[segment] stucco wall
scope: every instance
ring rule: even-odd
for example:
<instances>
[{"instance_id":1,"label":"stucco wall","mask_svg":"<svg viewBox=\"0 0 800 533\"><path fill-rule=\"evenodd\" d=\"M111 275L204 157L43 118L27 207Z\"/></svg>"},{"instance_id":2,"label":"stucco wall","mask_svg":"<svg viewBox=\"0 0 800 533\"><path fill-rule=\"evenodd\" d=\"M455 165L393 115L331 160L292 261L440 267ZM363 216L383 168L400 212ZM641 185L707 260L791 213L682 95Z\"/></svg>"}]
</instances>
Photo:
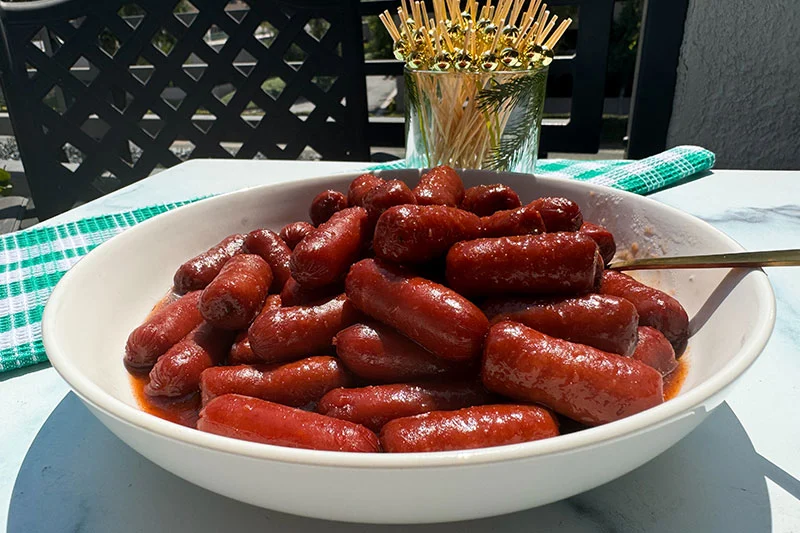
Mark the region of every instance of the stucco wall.
<instances>
[{"instance_id":1,"label":"stucco wall","mask_svg":"<svg viewBox=\"0 0 800 533\"><path fill-rule=\"evenodd\" d=\"M691 0L688 11L675 91L673 112L668 137L668 145L694 144L703 146L717 153L717 168L800 169L800 0Z\"/></svg>"}]
</instances>

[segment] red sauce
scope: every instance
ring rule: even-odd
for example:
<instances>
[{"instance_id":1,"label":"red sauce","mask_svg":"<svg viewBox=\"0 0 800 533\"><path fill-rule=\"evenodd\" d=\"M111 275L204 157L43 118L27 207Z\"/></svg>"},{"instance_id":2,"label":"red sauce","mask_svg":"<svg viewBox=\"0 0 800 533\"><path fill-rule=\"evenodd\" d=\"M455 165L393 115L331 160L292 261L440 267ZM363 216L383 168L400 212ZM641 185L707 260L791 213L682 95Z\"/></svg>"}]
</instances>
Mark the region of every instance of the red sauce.
<instances>
[{"instance_id":1,"label":"red sauce","mask_svg":"<svg viewBox=\"0 0 800 533\"><path fill-rule=\"evenodd\" d=\"M686 355L688 353L688 349L678 361L678 366L671 373L664 377L663 384L664 397L665 401L672 399L679 393L682 387L688 373L688 361Z\"/></svg>"},{"instance_id":2,"label":"red sauce","mask_svg":"<svg viewBox=\"0 0 800 533\"><path fill-rule=\"evenodd\" d=\"M163 419L182 425L194 428L199 417L199 412L201 408L201 398L199 392L182 398L150 397L144 391L144 387L150 381L147 373L138 375L130 373L130 379L134 396L138 405L143 411Z\"/></svg>"}]
</instances>

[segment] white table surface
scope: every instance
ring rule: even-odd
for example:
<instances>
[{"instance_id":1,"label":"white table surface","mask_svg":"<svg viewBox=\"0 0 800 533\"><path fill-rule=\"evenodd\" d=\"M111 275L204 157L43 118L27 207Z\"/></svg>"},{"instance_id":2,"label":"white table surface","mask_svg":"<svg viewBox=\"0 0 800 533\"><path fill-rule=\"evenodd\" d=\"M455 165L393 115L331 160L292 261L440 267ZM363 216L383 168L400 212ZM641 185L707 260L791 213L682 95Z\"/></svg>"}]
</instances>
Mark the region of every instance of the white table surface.
<instances>
[{"instance_id":1,"label":"white table surface","mask_svg":"<svg viewBox=\"0 0 800 533\"><path fill-rule=\"evenodd\" d=\"M11 532L133 532L188 531L199 533L222 531L263 532L415 531L434 532L486 531L653 532L800 532L800 354L796 343L800 338L800 268L767 269L777 296L777 326L767 348L724 403L702 425L681 442L641 468L600 488L544 507L495 518L460 523L420 526L365 526L306 519L242 504L192 485L150 463L113 436L85 408L48 364L0 375L0 526ZM750 250L800 247L800 172L717 171L698 180L654 194L653 198L692 213L726 232ZM284 162L207 162L220 168L215 181L197 180L190 164L174 168L50 220L50 224L246 187L268 182L360 169L364 164ZM262 171L253 179L240 169L257 164Z\"/></svg>"}]
</instances>

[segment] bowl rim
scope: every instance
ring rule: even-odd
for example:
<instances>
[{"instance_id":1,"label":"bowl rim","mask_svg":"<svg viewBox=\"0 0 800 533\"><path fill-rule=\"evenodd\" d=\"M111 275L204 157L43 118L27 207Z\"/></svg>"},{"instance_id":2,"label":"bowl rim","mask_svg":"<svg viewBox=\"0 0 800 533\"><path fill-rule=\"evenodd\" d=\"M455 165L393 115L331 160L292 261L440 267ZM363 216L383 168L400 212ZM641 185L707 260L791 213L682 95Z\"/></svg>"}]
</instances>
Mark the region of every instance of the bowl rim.
<instances>
[{"instance_id":1,"label":"bowl rim","mask_svg":"<svg viewBox=\"0 0 800 533\"><path fill-rule=\"evenodd\" d=\"M556 437L531 442L471 450L399 454L381 453L352 453L294 448L251 442L207 433L173 423L132 406L104 391L83 374L61 347L54 332L59 310L64 304L66 292L72 281L88 268L108 249L115 246L122 246L140 230L156 224L168 224L170 219L209 203L222 202L266 188L273 190L293 186L300 180L309 184L328 182L331 178L342 179L353 178L367 171L356 171L319 176L257 186L222 194L180 207L143 222L95 248L61 278L47 302L42 319L42 330L45 349L52 366L84 402L120 422L160 437L217 452L276 462L328 467L382 469L411 469L437 467L455 467L533 458L539 456L574 452L649 431L692 413L698 407L727 388L747 370L762 352L774 328L776 307L773 289L765 273L760 269L753 271L758 295L768 310L757 318L754 334L718 372L689 391L648 410L611 423ZM652 199L624 191L584 182L575 182L577 186L605 195L611 193L625 199L657 204L675 217L704 225L735 251L745 249L733 239L699 218ZM420 172L419 168L380 171L375 173L400 177ZM543 185L564 182L561 178L542 177L527 174ZM489 171L464 171L495 176L512 174Z\"/></svg>"}]
</instances>

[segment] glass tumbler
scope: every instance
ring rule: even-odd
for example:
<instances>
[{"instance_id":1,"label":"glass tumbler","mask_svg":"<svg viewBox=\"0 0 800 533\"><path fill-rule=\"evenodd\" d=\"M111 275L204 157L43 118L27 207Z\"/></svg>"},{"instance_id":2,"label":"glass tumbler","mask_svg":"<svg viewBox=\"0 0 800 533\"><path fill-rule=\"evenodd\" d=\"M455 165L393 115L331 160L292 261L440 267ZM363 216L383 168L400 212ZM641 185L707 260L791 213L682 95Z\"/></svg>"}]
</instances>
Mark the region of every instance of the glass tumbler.
<instances>
[{"instance_id":1,"label":"glass tumbler","mask_svg":"<svg viewBox=\"0 0 800 533\"><path fill-rule=\"evenodd\" d=\"M406 162L409 167L425 168L445 164L455 168L487 169L500 171L533 172L536 164L545 94L548 67L529 70L482 72L439 71L405 69Z\"/></svg>"}]
</instances>

